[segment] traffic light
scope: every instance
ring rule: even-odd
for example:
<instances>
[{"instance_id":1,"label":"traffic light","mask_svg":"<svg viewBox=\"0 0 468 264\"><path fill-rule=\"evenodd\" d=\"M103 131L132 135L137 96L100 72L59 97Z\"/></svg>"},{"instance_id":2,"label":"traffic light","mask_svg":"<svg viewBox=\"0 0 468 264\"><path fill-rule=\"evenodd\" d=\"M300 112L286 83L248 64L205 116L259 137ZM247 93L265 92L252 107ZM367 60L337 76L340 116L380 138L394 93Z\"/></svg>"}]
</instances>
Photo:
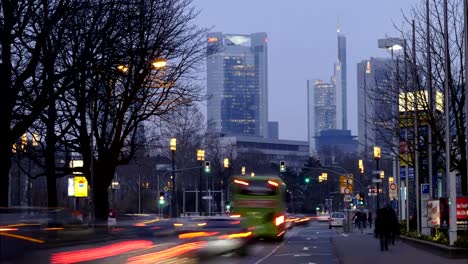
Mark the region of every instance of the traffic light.
<instances>
[{"instance_id":1,"label":"traffic light","mask_svg":"<svg viewBox=\"0 0 468 264\"><path fill-rule=\"evenodd\" d=\"M160 205L164 205L165 203L165 194L164 192L160 192L159 199L159 203Z\"/></svg>"},{"instance_id":2,"label":"traffic light","mask_svg":"<svg viewBox=\"0 0 468 264\"><path fill-rule=\"evenodd\" d=\"M229 160L230 159L226 158L224 160L224 168L229 168L230 165Z\"/></svg>"},{"instance_id":3,"label":"traffic light","mask_svg":"<svg viewBox=\"0 0 468 264\"><path fill-rule=\"evenodd\" d=\"M310 179L311 178L307 177L304 179L305 183L310 183Z\"/></svg>"},{"instance_id":4,"label":"traffic light","mask_svg":"<svg viewBox=\"0 0 468 264\"><path fill-rule=\"evenodd\" d=\"M244 166L242 166L241 170L241 174L244 175L245 175L246 171L246 167Z\"/></svg>"},{"instance_id":5,"label":"traffic light","mask_svg":"<svg viewBox=\"0 0 468 264\"><path fill-rule=\"evenodd\" d=\"M210 174L211 170L210 161L205 161L205 163L204 172L208 174L209 172Z\"/></svg>"},{"instance_id":6,"label":"traffic light","mask_svg":"<svg viewBox=\"0 0 468 264\"><path fill-rule=\"evenodd\" d=\"M286 165L285 161L280 161L280 171L281 173L286 172Z\"/></svg>"}]
</instances>

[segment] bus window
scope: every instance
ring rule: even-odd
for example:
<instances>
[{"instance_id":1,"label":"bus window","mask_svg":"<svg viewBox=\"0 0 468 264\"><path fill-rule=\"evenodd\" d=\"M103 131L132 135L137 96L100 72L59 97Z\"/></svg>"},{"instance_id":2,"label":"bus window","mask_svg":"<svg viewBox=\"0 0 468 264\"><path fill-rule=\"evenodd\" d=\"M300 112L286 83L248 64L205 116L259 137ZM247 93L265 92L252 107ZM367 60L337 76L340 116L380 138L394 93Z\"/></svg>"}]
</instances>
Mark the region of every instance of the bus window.
<instances>
[{"instance_id":1,"label":"bus window","mask_svg":"<svg viewBox=\"0 0 468 264\"><path fill-rule=\"evenodd\" d=\"M277 186L271 184L267 184L269 183L265 181L250 181L248 185L237 185L240 189L239 193L243 195L262 196L272 196L277 195L279 191Z\"/></svg>"}]
</instances>

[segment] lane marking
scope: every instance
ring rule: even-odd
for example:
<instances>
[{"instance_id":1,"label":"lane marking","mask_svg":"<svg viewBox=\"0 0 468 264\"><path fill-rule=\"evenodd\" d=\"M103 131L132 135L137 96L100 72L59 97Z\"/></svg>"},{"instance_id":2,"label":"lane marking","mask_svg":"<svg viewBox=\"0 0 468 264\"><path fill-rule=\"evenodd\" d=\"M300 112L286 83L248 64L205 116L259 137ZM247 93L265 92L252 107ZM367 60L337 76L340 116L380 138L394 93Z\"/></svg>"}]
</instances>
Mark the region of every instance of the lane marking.
<instances>
[{"instance_id":1,"label":"lane marking","mask_svg":"<svg viewBox=\"0 0 468 264\"><path fill-rule=\"evenodd\" d=\"M332 256L332 254L328 253L287 253L285 254L278 254L273 256L278 257L291 256L298 257L302 257L319 256Z\"/></svg>"},{"instance_id":2,"label":"lane marking","mask_svg":"<svg viewBox=\"0 0 468 264\"><path fill-rule=\"evenodd\" d=\"M291 236L287 236L285 241L284 241L279 245L275 248L268 254L253 264L258 264L260 263L272 255L280 248L285 245L285 244L289 239L291 237L296 235L297 233L297 231L296 230L294 234L291 234Z\"/></svg>"},{"instance_id":3,"label":"lane marking","mask_svg":"<svg viewBox=\"0 0 468 264\"><path fill-rule=\"evenodd\" d=\"M308 247L304 247L303 250L309 250L309 248Z\"/></svg>"},{"instance_id":4,"label":"lane marking","mask_svg":"<svg viewBox=\"0 0 468 264\"><path fill-rule=\"evenodd\" d=\"M316 249L317 247L318 246L313 246L312 248Z\"/></svg>"}]
</instances>

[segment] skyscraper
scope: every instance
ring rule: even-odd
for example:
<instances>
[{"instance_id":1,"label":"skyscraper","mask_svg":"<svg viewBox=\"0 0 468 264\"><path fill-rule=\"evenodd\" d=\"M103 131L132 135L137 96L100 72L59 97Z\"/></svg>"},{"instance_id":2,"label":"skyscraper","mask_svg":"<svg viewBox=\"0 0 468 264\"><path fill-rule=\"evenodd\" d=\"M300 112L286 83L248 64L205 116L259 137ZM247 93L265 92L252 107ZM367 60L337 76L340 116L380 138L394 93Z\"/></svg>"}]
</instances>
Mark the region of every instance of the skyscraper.
<instances>
[{"instance_id":1,"label":"skyscraper","mask_svg":"<svg viewBox=\"0 0 468 264\"><path fill-rule=\"evenodd\" d=\"M248 35L236 34L225 34L217 32L208 34L207 83L208 104L207 111L208 132L229 135L242 135L268 137L268 98L267 65L268 41L266 33L256 33Z\"/></svg>"},{"instance_id":2,"label":"skyscraper","mask_svg":"<svg viewBox=\"0 0 468 264\"><path fill-rule=\"evenodd\" d=\"M337 129L341 129L346 130L347 128L347 73L346 52L346 38L340 31L339 26L337 30L338 36L338 57L335 66L336 89L337 91L336 95L337 115Z\"/></svg>"},{"instance_id":3,"label":"skyscraper","mask_svg":"<svg viewBox=\"0 0 468 264\"><path fill-rule=\"evenodd\" d=\"M378 112L389 107L380 104L386 103L382 100L375 100L380 96L387 94L385 91L389 89L391 72L390 59L378 58L371 58L368 60L363 60L357 64L358 108L358 143L359 141L358 151L370 155L374 146L380 146L383 152L388 152L390 147L388 141L389 135L384 135L382 130L376 133L376 125L383 126L381 120L385 119L381 115L386 113ZM389 129L388 133L392 133Z\"/></svg>"},{"instance_id":4,"label":"skyscraper","mask_svg":"<svg viewBox=\"0 0 468 264\"><path fill-rule=\"evenodd\" d=\"M310 148L310 155L314 154L317 150L315 146L316 137L320 136L320 131L336 128L337 121L336 120L337 116L336 97L336 88L334 83L326 83L321 80L317 80L313 81L309 80L307 82L308 116L308 137Z\"/></svg>"}]
</instances>

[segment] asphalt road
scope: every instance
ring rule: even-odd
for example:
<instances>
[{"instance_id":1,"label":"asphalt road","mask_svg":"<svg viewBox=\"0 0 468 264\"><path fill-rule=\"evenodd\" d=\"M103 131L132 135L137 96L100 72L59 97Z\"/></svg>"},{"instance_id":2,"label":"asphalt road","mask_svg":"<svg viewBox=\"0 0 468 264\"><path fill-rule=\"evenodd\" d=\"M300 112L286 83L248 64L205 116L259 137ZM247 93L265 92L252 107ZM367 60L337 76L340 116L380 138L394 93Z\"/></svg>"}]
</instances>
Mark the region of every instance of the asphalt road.
<instances>
[{"instance_id":1,"label":"asphalt road","mask_svg":"<svg viewBox=\"0 0 468 264\"><path fill-rule=\"evenodd\" d=\"M201 263L221 263L258 264L262 263L277 264L295 263L300 264L338 263L338 259L334 251L331 238L337 235L337 231L328 229L328 223L311 222L309 226L296 227L288 232L283 242L273 242L259 241L250 246L248 256L240 257L230 253ZM148 256L160 254L164 252L171 255L180 249L172 238L140 238L136 237L86 245L81 245L28 252L20 257L8 263L53 263L57 264L66 263L77 263L77 260L89 260L85 263L154 263ZM197 263L194 259L187 257L177 257L170 260L162 263ZM147 256L145 261L141 261L141 256Z\"/></svg>"}]
</instances>

